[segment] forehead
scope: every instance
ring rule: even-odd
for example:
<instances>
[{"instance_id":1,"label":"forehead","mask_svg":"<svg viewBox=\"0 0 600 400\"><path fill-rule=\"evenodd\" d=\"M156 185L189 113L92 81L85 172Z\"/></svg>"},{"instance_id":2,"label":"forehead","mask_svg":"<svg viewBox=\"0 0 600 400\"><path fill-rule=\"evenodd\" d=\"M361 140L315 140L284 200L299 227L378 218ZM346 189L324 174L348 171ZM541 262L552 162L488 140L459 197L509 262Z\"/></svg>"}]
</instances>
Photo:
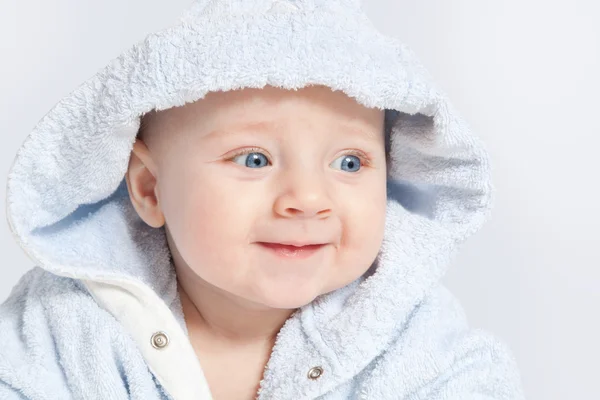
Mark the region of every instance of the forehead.
<instances>
[{"instance_id":1,"label":"forehead","mask_svg":"<svg viewBox=\"0 0 600 400\"><path fill-rule=\"evenodd\" d=\"M221 126L208 132L205 136L208 139L217 136L242 134L245 133L255 133L276 134L294 124L294 120L289 121L289 124L284 127L281 119L273 118L260 119L252 118L249 120L243 119L229 121ZM364 139L369 140L376 139L378 135L376 130L370 128L370 126L359 119L353 118L338 118L331 121L331 125L326 128L341 130L350 134L360 136Z\"/></svg>"},{"instance_id":2,"label":"forehead","mask_svg":"<svg viewBox=\"0 0 600 400\"><path fill-rule=\"evenodd\" d=\"M347 131L369 140L377 138L377 132L383 131L384 119L384 110L366 107L341 91L334 91L327 86L307 86L297 90L290 90L269 86L260 89L250 88L221 92L210 92L203 98L195 102L157 112L151 119L152 130L193 133L197 136L209 138L220 135L233 135L251 132L264 134L280 132L295 127L306 129L331 129Z\"/></svg>"}]
</instances>

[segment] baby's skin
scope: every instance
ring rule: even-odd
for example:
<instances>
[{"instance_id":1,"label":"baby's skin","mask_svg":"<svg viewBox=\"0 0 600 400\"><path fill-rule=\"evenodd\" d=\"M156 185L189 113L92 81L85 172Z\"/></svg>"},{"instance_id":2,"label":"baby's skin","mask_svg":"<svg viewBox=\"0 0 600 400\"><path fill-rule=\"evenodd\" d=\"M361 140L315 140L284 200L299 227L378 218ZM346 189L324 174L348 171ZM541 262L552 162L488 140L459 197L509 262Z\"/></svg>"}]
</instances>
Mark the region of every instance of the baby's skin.
<instances>
[{"instance_id":1,"label":"baby's skin","mask_svg":"<svg viewBox=\"0 0 600 400\"><path fill-rule=\"evenodd\" d=\"M279 330L293 312L322 294L341 288L361 276L375 260L383 240L386 209L386 162L384 128L384 110L365 107L343 93L324 86L309 86L295 91L267 86L224 92L210 92L201 100L178 107L147 114L143 119L141 132L134 145L126 175L127 186L133 206L146 224L158 228L164 226L178 281L178 288L190 338L215 398L253 398Z\"/></svg>"}]
</instances>

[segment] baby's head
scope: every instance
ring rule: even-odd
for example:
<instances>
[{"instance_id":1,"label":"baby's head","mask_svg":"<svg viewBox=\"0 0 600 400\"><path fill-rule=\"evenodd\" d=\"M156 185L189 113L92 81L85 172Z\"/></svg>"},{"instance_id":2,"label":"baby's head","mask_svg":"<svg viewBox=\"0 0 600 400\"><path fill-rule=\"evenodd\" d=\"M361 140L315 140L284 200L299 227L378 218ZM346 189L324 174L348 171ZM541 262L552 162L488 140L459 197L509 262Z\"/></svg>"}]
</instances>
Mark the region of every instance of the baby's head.
<instances>
[{"instance_id":1,"label":"baby's head","mask_svg":"<svg viewBox=\"0 0 600 400\"><path fill-rule=\"evenodd\" d=\"M168 243L180 284L188 291L192 288L207 288L255 309L278 308L293 309L309 303L317 296L347 285L365 272L376 258L383 239L387 200L386 191L389 139L385 127L384 110L365 107L340 91L333 91L325 86L309 86L296 91L267 86L262 89L249 88L225 92L211 92L197 102L145 115L132 153L126 178L131 200L138 214L148 225L158 228L165 225ZM314 250L299 252L302 256L263 245L270 243L323 244Z\"/></svg>"}]
</instances>

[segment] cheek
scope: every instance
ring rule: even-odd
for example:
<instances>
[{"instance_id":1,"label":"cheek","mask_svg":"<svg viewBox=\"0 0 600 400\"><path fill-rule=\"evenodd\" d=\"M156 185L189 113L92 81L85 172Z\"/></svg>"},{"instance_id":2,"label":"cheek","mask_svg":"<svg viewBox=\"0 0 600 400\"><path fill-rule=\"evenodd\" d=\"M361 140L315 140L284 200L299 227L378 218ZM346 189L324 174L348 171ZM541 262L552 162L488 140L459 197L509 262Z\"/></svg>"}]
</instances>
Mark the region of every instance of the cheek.
<instances>
[{"instance_id":1,"label":"cheek","mask_svg":"<svg viewBox=\"0 0 600 400\"><path fill-rule=\"evenodd\" d=\"M343 204L343 210L340 215L342 224L342 234L340 248L336 256L334 267L331 272L333 276L329 279L328 291L334 290L351 282L360 276L371 266L379 252L384 235L387 201L385 182L378 181L373 183L368 190L360 191L353 190L346 194L339 192L338 204Z\"/></svg>"},{"instance_id":2,"label":"cheek","mask_svg":"<svg viewBox=\"0 0 600 400\"><path fill-rule=\"evenodd\" d=\"M350 189L352 192L345 195L343 199L344 208L343 215L347 222L344 227L344 234L347 235L347 244L350 248L357 249L362 247L372 252L374 247L379 247L378 243L382 240L385 223L387 199L386 186L386 181L379 176L377 178L365 183L361 190ZM360 243L364 243L363 247Z\"/></svg>"},{"instance_id":3,"label":"cheek","mask_svg":"<svg viewBox=\"0 0 600 400\"><path fill-rule=\"evenodd\" d=\"M168 200L163 208L166 220L179 252L190 268L204 279L218 286L231 285L244 280L246 272L243 267L246 262L249 232L254 224L253 219L261 201L264 205L264 196L241 189L239 184L232 180L216 179L215 175L206 174L182 177L163 189L168 195Z\"/></svg>"}]
</instances>

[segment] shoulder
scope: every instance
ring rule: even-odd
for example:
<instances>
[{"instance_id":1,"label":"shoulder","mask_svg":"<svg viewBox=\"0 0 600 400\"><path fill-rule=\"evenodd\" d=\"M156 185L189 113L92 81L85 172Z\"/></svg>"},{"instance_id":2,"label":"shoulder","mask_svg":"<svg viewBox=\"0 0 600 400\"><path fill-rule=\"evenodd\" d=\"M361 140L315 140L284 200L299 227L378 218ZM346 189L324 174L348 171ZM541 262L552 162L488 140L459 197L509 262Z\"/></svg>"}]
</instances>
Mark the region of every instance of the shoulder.
<instances>
[{"instance_id":1,"label":"shoulder","mask_svg":"<svg viewBox=\"0 0 600 400\"><path fill-rule=\"evenodd\" d=\"M53 301L60 300L61 297L70 297L74 295L86 296L87 294L82 285L75 279L59 276L51 273L38 266L36 266L24 273L12 289L8 297L0 306L1 312L6 312L7 310L24 306L24 301L38 301L41 299Z\"/></svg>"},{"instance_id":2,"label":"shoulder","mask_svg":"<svg viewBox=\"0 0 600 400\"><path fill-rule=\"evenodd\" d=\"M69 298L77 297L78 289L72 280L55 276L38 267L34 267L23 275L11 291L8 297L0 306L0 341L4 344L0 349L0 393L7 396L10 389L12 394L19 393L26 398L44 399L50 393L67 393L65 383L62 378L62 371L55 352L56 345L53 340L50 321L48 319L48 308L55 307L57 303L67 303Z\"/></svg>"},{"instance_id":3,"label":"shoulder","mask_svg":"<svg viewBox=\"0 0 600 400\"><path fill-rule=\"evenodd\" d=\"M380 369L379 373L387 377L386 382L387 390L391 393L404 393L402 397L392 398L423 399L494 399L519 400L523 398L520 373L514 355L505 341L484 329L470 327L463 308L457 299L441 282L423 300L417 307L375 368ZM380 393L381 398L388 398L385 393Z\"/></svg>"},{"instance_id":4,"label":"shoulder","mask_svg":"<svg viewBox=\"0 0 600 400\"><path fill-rule=\"evenodd\" d=\"M0 308L0 340L3 344L0 348L0 396L17 393L27 399L70 398L78 393L91 393L106 385L112 385L111 392L121 391L120 358L130 357L132 362L143 366L143 362L113 316L100 307L78 280L54 275L37 266L22 276ZM96 382L91 376L84 379L80 375L94 366L105 368L104 382Z\"/></svg>"},{"instance_id":5,"label":"shoulder","mask_svg":"<svg viewBox=\"0 0 600 400\"><path fill-rule=\"evenodd\" d=\"M7 299L0 306L0 328L0 335L6 336L17 329L26 332L34 329L39 334L42 326L47 326L50 320L41 320L41 316L50 317L56 313L62 313L68 310L78 314L92 312L96 314L99 308L91 296L78 280L55 275L36 266L24 274L13 288ZM25 341L28 337L24 335L20 339Z\"/></svg>"}]
</instances>

